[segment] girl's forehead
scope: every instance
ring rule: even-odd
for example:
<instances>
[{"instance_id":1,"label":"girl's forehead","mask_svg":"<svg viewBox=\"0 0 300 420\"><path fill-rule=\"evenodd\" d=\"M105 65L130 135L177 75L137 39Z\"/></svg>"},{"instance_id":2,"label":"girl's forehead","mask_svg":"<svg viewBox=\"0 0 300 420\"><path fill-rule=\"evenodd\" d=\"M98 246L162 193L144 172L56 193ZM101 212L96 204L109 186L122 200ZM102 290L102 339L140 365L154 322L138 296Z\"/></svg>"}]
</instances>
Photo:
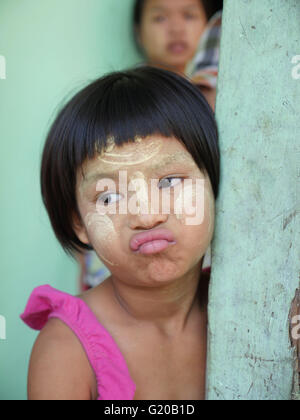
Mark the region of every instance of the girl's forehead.
<instances>
[{"instance_id":1,"label":"girl's forehead","mask_svg":"<svg viewBox=\"0 0 300 420\"><path fill-rule=\"evenodd\" d=\"M157 152L166 152L170 151L174 149L180 149L186 151L185 146L177 138L173 137L165 137L158 134L154 135L148 136L144 138L137 136L133 139L135 140L121 145L122 146L117 146L114 141L114 137L110 137L107 142L108 144L104 152L102 153L108 154L114 152L125 155L129 153L144 153L151 149L157 149Z\"/></svg>"},{"instance_id":2,"label":"girl's forehead","mask_svg":"<svg viewBox=\"0 0 300 420\"><path fill-rule=\"evenodd\" d=\"M177 139L173 137L164 137L160 135L155 135L144 138L136 137L133 142L127 143L120 146L115 145L113 138L108 139L108 143L106 149L100 153L96 153L95 157L91 160L86 161L83 166L83 172L87 173L96 168L103 170L103 172L107 172L109 170L117 170L122 167L129 167L137 165L139 167L153 166L153 162L158 165L163 163L162 159L175 162L189 162L191 165L194 161L193 158L182 143Z\"/></svg>"},{"instance_id":3,"label":"girl's forehead","mask_svg":"<svg viewBox=\"0 0 300 420\"><path fill-rule=\"evenodd\" d=\"M148 10L159 8L172 8L198 6L199 8L202 4L202 0L146 0L145 4L145 8L147 7Z\"/></svg>"}]
</instances>

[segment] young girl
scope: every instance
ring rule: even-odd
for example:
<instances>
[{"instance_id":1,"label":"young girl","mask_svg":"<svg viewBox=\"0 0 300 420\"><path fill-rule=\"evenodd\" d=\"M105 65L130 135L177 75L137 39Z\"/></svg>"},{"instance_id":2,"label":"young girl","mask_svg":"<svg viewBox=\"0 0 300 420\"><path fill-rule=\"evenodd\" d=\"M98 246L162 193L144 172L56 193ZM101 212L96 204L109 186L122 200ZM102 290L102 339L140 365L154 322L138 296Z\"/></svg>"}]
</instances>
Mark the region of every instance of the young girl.
<instances>
[{"instance_id":1,"label":"young girl","mask_svg":"<svg viewBox=\"0 0 300 420\"><path fill-rule=\"evenodd\" d=\"M143 52L146 62L157 67L166 68L178 73L187 74L190 78L200 89L213 109L215 105L221 26L221 11L223 4L223 0L135 0L133 10L133 24L136 43ZM87 252L78 256L81 270L80 279L80 289L85 290L99 284L110 275L108 268L99 259L94 251ZM204 265L208 269L211 265L210 246L205 254Z\"/></svg>"},{"instance_id":2,"label":"young girl","mask_svg":"<svg viewBox=\"0 0 300 420\"><path fill-rule=\"evenodd\" d=\"M218 194L219 176L219 154L217 130L213 113L199 90L185 79L171 72L148 67L106 75L79 92L60 112L49 133L43 153L41 172L42 196L56 236L65 250L70 254L92 248L111 271L111 277L76 298L44 284L34 290L21 317L28 326L41 331L34 346L29 366L28 399L73 400L200 400L205 398L205 381L207 334L207 299L208 279L201 271L205 251L213 238L215 200ZM167 196L170 200L169 209L163 202Z\"/></svg>"}]
</instances>

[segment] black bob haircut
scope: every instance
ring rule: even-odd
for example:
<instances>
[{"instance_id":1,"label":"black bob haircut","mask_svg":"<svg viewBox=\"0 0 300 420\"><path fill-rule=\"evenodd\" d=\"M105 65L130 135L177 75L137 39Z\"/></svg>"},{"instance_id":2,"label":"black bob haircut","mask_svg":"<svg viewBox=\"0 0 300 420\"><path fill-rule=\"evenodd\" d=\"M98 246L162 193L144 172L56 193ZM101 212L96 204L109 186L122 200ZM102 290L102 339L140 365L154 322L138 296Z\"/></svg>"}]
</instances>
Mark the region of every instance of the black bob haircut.
<instances>
[{"instance_id":1,"label":"black bob haircut","mask_svg":"<svg viewBox=\"0 0 300 420\"><path fill-rule=\"evenodd\" d=\"M95 81L76 94L63 108L58 114L48 134L43 152L41 166L41 194L56 236L66 253L74 257L74 253L93 249L80 241L74 230L74 219L81 221L76 198L77 173L87 159L92 159L106 148L108 138L113 136L116 146L135 141L136 136L144 138L150 135L159 134L168 137L174 137L183 143L201 170L209 175L216 200L218 194L220 163L217 128L213 112L199 89L183 77L166 70L146 66L125 71L112 73Z\"/></svg>"},{"instance_id":2,"label":"black bob haircut","mask_svg":"<svg viewBox=\"0 0 300 420\"><path fill-rule=\"evenodd\" d=\"M223 0L199 0L203 4L206 14L208 20L218 11L223 9ZM143 11L147 0L135 0L133 12L133 17L134 25L135 27L139 27L141 23Z\"/></svg>"}]
</instances>

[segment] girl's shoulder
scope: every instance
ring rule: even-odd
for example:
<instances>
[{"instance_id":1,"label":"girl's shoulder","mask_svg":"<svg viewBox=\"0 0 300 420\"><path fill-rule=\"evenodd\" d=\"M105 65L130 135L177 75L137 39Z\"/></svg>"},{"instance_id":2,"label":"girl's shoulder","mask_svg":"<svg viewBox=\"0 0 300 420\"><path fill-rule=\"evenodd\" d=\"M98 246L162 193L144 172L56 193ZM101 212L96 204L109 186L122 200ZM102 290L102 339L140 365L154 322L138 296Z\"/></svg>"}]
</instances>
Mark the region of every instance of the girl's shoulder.
<instances>
[{"instance_id":1,"label":"girl's shoulder","mask_svg":"<svg viewBox=\"0 0 300 420\"><path fill-rule=\"evenodd\" d=\"M30 360L28 376L28 398L36 400L51 400L62 399L75 400L79 399L88 400L95 398L96 383L94 374L89 361L90 355L84 335L84 316L80 302L73 296L55 289L48 285L35 288L32 292L27 303L25 310L21 316L22 321L31 328L40 332L34 344Z\"/></svg>"},{"instance_id":2,"label":"girl's shoulder","mask_svg":"<svg viewBox=\"0 0 300 420\"><path fill-rule=\"evenodd\" d=\"M96 389L99 399L130 399L135 390L124 359L112 336L100 322L86 301L86 296L82 299L57 290L48 285L34 289L28 301L24 312L20 317L28 326L36 330L42 330L34 348L32 356L33 362L33 368L44 361L50 371L53 363L59 358L57 366L61 366L68 377L68 355L70 361L76 365L71 373L81 375L82 371L86 372L86 389L83 395L87 396L88 392L94 394L95 382L97 383ZM47 370L43 364L39 370L40 372ZM89 294L89 300L94 296L95 292ZM32 382L39 384L39 377ZM76 378L72 378L72 383L76 383ZM90 381L93 376L94 382Z\"/></svg>"},{"instance_id":3,"label":"girl's shoulder","mask_svg":"<svg viewBox=\"0 0 300 420\"><path fill-rule=\"evenodd\" d=\"M83 348L80 342L70 329L59 319L53 318L48 321L39 334L33 348L30 360L28 375L28 398L31 400L93 400L97 398L97 387L94 374L89 363Z\"/></svg>"}]
</instances>

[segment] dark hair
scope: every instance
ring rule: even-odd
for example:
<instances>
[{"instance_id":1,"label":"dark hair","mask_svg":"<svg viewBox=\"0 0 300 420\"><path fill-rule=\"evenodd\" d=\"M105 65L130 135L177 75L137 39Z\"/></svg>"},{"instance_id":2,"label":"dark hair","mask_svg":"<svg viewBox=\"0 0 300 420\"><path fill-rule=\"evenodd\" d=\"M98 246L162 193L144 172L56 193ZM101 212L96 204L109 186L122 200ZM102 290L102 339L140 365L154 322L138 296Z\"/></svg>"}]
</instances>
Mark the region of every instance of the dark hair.
<instances>
[{"instance_id":1,"label":"dark hair","mask_svg":"<svg viewBox=\"0 0 300 420\"><path fill-rule=\"evenodd\" d=\"M138 68L110 74L98 79L75 95L60 111L49 131L43 153L41 165L41 191L44 204L48 212L52 226L57 238L66 252L72 256L72 252L93 249L79 240L74 230L74 217L81 221L76 199L76 176L86 159L93 159L96 153L105 150L108 138L113 136L117 146L133 141L136 136L144 138L149 135L158 134L168 137L174 136L183 143L194 159L199 168L207 173L211 181L215 198L217 198L219 182L219 159L218 134L213 112L198 88L184 78L166 70L146 66Z\"/></svg>"},{"instance_id":2,"label":"dark hair","mask_svg":"<svg viewBox=\"0 0 300 420\"><path fill-rule=\"evenodd\" d=\"M198 0L201 1L204 7L206 13L207 19L209 19L218 11L222 9L223 9L223 0ZM135 0L135 2L133 12L133 19L134 25L135 27L139 27L141 23L144 7L147 0Z\"/></svg>"}]
</instances>

